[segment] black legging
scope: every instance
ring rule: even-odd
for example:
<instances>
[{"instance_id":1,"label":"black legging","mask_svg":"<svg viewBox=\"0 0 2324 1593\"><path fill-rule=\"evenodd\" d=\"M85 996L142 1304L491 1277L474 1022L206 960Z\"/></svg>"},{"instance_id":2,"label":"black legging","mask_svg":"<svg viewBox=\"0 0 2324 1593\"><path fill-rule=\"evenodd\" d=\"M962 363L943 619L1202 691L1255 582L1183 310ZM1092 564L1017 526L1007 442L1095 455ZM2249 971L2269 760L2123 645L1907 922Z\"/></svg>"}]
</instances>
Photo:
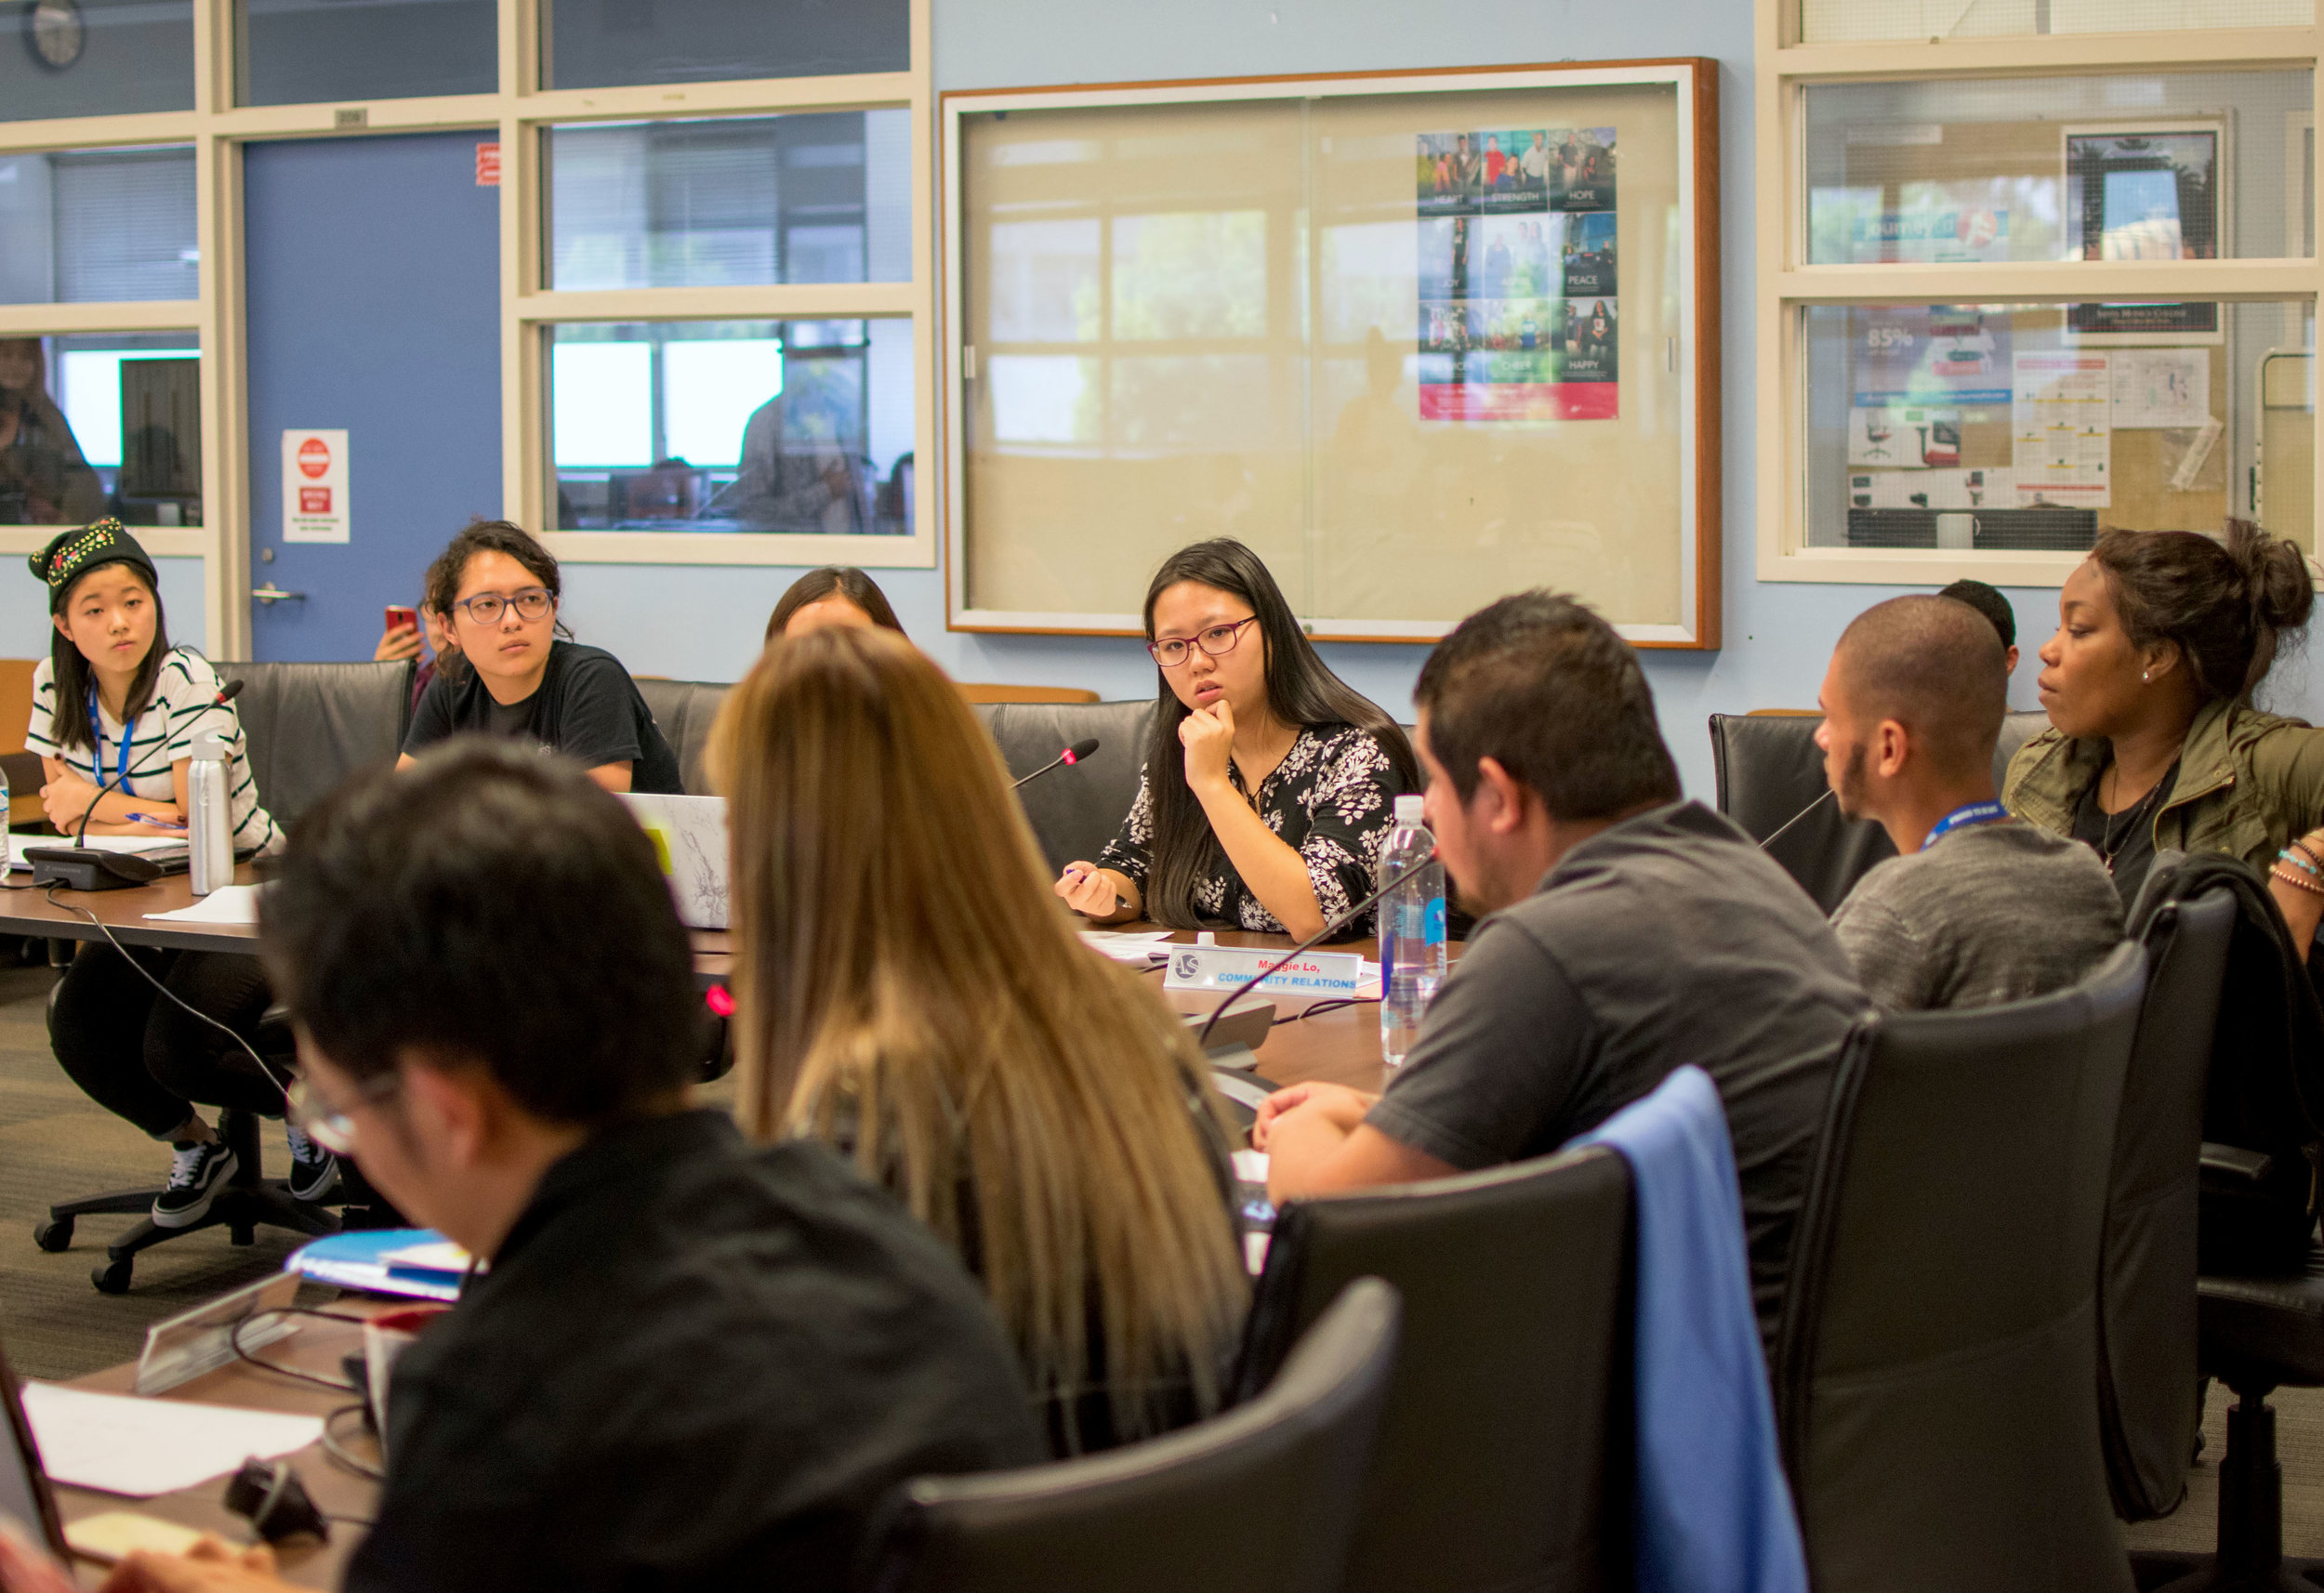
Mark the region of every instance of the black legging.
<instances>
[{"instance_id":1,"label":"black legging","mask_svg":"<svg viewBox=\"0 0 2324 1593\"><path fill-rule=\"evenodd\" d=\"M280 1116L284 1110L284 1093L229 1036L196 1020L161 995L111 944L82 944L56 991L48 1020L53 1049L63 1070L91 1099L156 1139L168 1137L187 1123L195 1102ZM256 957L230 954L133 948L132 954L182 999L246 1037L254 1037L272 997L260 965Z\"/></svg>"}]
</instances>

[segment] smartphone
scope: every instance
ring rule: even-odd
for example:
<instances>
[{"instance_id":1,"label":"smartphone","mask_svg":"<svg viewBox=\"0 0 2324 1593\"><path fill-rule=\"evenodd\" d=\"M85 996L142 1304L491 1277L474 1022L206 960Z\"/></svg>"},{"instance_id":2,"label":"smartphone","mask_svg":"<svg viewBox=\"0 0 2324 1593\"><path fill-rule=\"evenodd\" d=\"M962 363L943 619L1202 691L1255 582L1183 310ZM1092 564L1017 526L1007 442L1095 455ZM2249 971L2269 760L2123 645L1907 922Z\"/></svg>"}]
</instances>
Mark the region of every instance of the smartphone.
<instances>
[{"instance_id":1,"label":"smartphone","mask_svg":"<svg viewBox=\"0 0 2324 1593\"><path fill-rule=\"evenodd\" d=\"M403 627L418 627L418 614L416 607L398 605L388 605L385 609L386 628L391 631Z\"/></svg>"}]
</instances>

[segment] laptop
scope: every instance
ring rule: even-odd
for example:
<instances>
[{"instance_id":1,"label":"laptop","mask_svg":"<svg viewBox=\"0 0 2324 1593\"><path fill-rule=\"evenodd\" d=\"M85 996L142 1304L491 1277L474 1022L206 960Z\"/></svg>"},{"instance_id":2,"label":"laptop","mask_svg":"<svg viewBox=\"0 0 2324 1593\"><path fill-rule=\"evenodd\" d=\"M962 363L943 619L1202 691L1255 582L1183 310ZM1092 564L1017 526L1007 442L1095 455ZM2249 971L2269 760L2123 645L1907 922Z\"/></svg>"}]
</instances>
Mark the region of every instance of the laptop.
<instances>
[{"instance_id":1,"label":"laptop","mask_svg":"<svg viewBox=\"0 0 2324 1593\"><path fill-rule=\"evenodd\" d=\"M22 1409L19 1385L6 1359L5 1351L0 1349L0 1404L5 1404L7 1424L13 1442L0 1459L0 1520L36 1538L35 1547L45 1547L59 1564L69 1563L69 1555L53 1491L43 1468L31 1429Z\"/></svg>"},{"instance_id":2,"label":"laptop","mask_svg":"<svg viewBox=\"0 0 2324 1593\"><path fill-rule=\"evenodd\" d=\"M662 869L669 883L681 922L691 928L724 930L729 925L729 858L725 799L721 797L621 793L620 796L653 841Z\"/></svg>"}]
</instances>

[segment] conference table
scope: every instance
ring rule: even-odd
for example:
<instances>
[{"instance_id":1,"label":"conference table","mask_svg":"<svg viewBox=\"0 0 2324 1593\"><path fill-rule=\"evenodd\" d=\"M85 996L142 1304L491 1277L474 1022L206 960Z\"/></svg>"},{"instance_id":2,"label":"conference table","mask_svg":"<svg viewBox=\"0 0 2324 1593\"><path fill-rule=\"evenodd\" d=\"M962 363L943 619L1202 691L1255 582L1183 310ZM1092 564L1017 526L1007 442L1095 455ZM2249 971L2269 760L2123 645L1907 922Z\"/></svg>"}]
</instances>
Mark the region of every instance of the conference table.
<instances>
[{"instance_id":1,"label":"conference table","mask_svg":"<svg viewBox=\"0 0 2324 1593\"><path fill-rule=\"evenodd\" d=\"M188 907L195 902L188 876L177 874L144 886L97 892L17 889L0 890L0 934L80 941L101 939L91 914L124 944L246 954L257 951L257 929L247 925L157 921L147 915ZM1278 999L1273 1025L1256 1049L1258 1073L1278 1085L1320 1080L1378 1090L1383 1080L1377 1005ZM301 1586L334 1587L376 1498L376 1484L351 1472L314 1444L287 1457L320 1509L337 1518L328 1544L297 1543L281 1554L282 1575ZM198 1377L161 1397L206 1403L322 1415L352 1403L355 1397L237 1363ZM223 1477L176 1493L137 1501L71 1486L58 1488L59 1509L67 1521L125 1508L216 1533L231 1544L247 1540L247 1524L223 1508ZM263 1348L262 1355L314 1375L338 1376L340 1356L361 1349L361 1323L306 1317L296 1333ZM725 982L733 969L732 945L724 930L692 930L696 977L705 985ZM342 1448L376 1466L378 1448L350 1414L332 1428ZM125 1363L73 1380L73 1387L124 1394L132 1389L135 1367ZM349 1295L324 1309L355 1317L405 1308L410 1302ZM1220 998L1210 992L1164 990L1163 1000L1183 1012L1208 1012ZM1219 930L1220 945L1288 948L1287 936ZM1377 956L1375 942L1357 940L1324 948ZM102 1571L82 1565L83 1584L96 1586ZM256 883L249 864L237 869L237 883ZM1162 985L1159 967L1138 976ZM1131 924L1117 929L1156 931L1156 926ZM1191 932L1178 931L1172 941L1193 941Z\"/></svg>"}]
</instances>

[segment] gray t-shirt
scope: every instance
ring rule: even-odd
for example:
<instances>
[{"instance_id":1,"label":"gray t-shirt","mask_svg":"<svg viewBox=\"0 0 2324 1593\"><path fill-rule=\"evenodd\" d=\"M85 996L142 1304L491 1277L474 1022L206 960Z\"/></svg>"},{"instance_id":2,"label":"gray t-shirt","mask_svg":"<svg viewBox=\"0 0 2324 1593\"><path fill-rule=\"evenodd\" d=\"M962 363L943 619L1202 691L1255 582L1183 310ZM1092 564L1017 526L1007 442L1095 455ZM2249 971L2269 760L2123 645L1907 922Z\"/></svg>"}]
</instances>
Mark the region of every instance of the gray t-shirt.
<instances>
[{"instance_id":1,"label":"gray t-shirt","mask_svg":"<svg viewBox=\"0 0 2324 1593\"><path fill-rule=\"evenodd\" d=\"M1916 853L1886 860L1863 875L1831 916L1833 929L1873 1002L1887 1011L1982 1007L2036 996L2071 985L2099 964L2123 936L2123 910L2112 878L2088 846L2012 819L1952 829Z\"/></svg>"},{"instance_id":2,"label":"gray t-shirt","mask_svg":"<svg viewBox=\"0 0 2324 1593\"><path fill-rule=\"evenodd\" d=\"M1760 1327L1772 1350L1795 1224L1833 1073L1851 1025L1869 1008L1816 904L1731 822L1692 801L1659 808L1618 823L1570 849L1543 879L1536 894L1483 921L1431 1006L1413 1052L1366 1120L1387 1136L1466 1170L1547 1153L1650 1092L1680 1064L1700 1065L1719 1087L1733 1139Z\"/></svg>"}]
</instances>

